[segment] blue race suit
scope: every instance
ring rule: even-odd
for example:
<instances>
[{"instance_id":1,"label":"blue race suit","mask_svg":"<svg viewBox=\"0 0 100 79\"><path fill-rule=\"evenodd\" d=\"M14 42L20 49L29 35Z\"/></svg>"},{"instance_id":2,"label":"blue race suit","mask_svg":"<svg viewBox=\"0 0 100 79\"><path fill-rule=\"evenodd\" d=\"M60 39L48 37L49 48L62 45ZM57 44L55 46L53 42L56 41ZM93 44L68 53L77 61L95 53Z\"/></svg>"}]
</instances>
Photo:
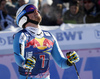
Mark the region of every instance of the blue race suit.
<instances>
[{"instance_id":1,"label":"blue race suit","mask_svg":"<svg viewBox=\"0 0 100 79\"><path fill-rule=\"evenodd\" d=\"M23 67L23 62L24 62L26 58L34 56L36 58L36 62L35 66L30 72L29 77L33 77L30 79L50 79L49 68L50 55L52 55L52 56L55 61L60 67L66 69L64 68L69 68L69 67L66 62L67 59L65 58L64 57L61 51L55 38L50 32L42 30L42 32L43 36L40 38L35 37L35 36L30 34L26 29L24 29L20 31L14 35L13 47L14 51L15 60L19 67L20 79L24 79L26 78L27 72L28 70L24 68Z\"/></svg>"}]
</instances>

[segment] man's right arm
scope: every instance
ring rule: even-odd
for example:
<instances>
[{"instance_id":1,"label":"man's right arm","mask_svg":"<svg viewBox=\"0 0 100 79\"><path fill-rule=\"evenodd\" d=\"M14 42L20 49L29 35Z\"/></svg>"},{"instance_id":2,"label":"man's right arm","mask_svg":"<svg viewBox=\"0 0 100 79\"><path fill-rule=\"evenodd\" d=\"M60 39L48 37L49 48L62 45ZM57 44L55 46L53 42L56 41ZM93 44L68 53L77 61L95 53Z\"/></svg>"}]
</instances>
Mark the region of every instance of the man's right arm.
<instances>
[{"instance_id":1,"label":"man's right arm","mask_svg":"<svg viewBox=\"0 0 100 79\"><path fill-rule=\"evenodd\" d=\"M35 67L36 59L35 57L30 57L25 59L24 56L24 52L25 54L24 50L25 50L26 36L25 37L24 33L17 33L14 37L13 45L14 53L15 60L18 66L22 67L26 69L33 69Z\"/></svg>"},{"instance_id":2,"label":"man's right arm","mask_svg":"<svg viewBox=\"0 0 100 79\"><path fill-rule=\"evenodd\" d=\"M24 54L24 50L26 37L25 37L24 33L20 33L20 32L16 34L15 34L13 42L13 47L15 60L18 65L22 67L23 62L25 61Z\"/></svg>"}]
</instances>

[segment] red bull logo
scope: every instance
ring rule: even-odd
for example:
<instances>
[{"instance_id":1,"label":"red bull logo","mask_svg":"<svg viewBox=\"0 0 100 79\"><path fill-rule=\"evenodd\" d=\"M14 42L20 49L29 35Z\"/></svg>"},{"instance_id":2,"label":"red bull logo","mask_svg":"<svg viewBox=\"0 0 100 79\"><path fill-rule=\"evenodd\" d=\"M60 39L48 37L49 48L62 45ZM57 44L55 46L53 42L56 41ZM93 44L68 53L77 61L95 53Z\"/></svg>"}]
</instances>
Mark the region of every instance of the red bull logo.
<instances>
[{"instance_id":1,"label":"red bull logo","mask_svg":"<svg viewBox=\"0 0 100 79\"><path fill-rule=\"evenodd\" d=\"M53 42L52 41L48 39L43 37L43 38L38 39L40 38L36 38L27 43L26 47L24 48L27 48L31 46L33 46L33 48L37 48L36 47L41 50L43 50L47 48L48 46L50 49L50 46L53 46Z\"/></svg>"}]
</instances>

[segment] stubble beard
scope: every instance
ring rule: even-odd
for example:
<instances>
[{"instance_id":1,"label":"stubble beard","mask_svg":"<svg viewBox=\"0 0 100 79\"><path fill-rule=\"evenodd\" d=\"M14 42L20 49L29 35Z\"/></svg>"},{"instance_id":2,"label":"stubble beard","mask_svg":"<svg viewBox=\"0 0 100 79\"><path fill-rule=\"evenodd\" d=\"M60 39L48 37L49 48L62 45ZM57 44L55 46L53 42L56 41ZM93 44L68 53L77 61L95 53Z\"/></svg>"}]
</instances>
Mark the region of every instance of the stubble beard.
<instances>
[{"instance_id":1,"label":"stubble beard","mask_svg":"<svg viewBox=\"0 0 100 79\"><path fill-rule=\"evenodd\" d=\"M36 21L40 23L42 19L41 15L37 16L36 17Z\"/></svg>"}]
</instances>

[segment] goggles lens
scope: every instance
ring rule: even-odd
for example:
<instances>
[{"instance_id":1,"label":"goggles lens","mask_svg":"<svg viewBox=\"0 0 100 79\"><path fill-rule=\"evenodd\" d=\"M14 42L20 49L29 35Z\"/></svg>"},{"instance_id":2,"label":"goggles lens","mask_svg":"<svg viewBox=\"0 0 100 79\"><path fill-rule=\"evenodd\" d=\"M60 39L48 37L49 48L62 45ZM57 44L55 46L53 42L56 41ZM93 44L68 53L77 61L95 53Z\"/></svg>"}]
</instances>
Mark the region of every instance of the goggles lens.
<instances>
[{"instance_id":1,"label":"goggles lens","mask_svg":"<svg viewBox=\"0 0 100 79\"><path fill-rule=\"evenodd\" d=\"M33 5L28 5L25 9L26 13L30 12L34 12L35 9L38 9Z\"/></svg>"}]
</instances>

